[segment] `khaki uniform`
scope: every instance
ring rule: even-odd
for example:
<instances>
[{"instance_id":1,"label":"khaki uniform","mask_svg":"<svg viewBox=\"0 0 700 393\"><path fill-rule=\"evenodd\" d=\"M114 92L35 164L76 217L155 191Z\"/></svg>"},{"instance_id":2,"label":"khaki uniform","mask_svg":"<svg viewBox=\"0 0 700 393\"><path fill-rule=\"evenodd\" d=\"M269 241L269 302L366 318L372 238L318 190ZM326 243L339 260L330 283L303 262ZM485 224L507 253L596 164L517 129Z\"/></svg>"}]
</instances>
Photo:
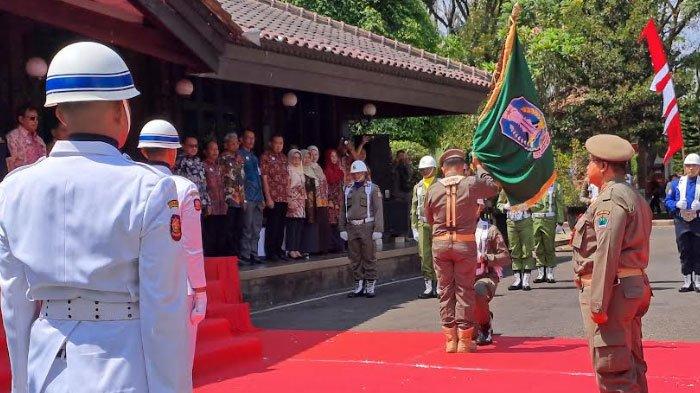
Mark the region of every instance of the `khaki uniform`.
<instances>
[{"instance_id":1,"label":"khaki uniform","mask_svg":"<svg viewBox=\"0 0 700 393\"><path fill-rule=\"evenodd\" d=\"M348 249L354 280L377 280L376 257L376 250L375 243L372 237L373 232L382 233L384 229L383 204L381 193L378 186L367 180L363 187L347 186L345 190L345 196L342 201L341 212L339 219L339 232L347 231L348 237Z\"/></svg>"},{"instance_id":2,"label":"khaki uniform","mask_svg":"<svg viewBox=\"0 0 700 393\"><path fill-rule=\"evenodd\" d=\"M489 304L495 295L501 274L499 274L503 267L511 263L510 255L502 235L495 225L489 225L487 231L486 237L482 243L477 239L478 248L484 247L478 250L479 255L484 255L487 261L486 266L477 267L476 281L474 286L476 298L474 314L476 323L481 327L488 326L491 320L491 315Z\"/></svg>"},{"instance_id":3,"label":"khaki uniform","mask_svg":"<svg viewBox=\"0 0 700 393\"><path fill-rule=\"evenodd\" d=\"M563 224L564 220L564 206L563 195L558 184L556 183L549 188L547 193L531 208L532 212L534 240L534 247L537 267L554 267L556 264L555 244L556 230L556 224Z\"/></svg>"},{"instance_id":4,"label":"khaki uniform","mask_svg":"<svg viewBox=\"0 0 700 393\"><path fill-rule=\"evenodd\" d=\"M517 212L513 212L505 208L508 202L505 192L501 191L497 204L498 209L507 215L507 231L509 243L509 247L512 259L512 269L514 272L521 271L531 271L534 267L534 261L533 254L534 244L533 223L530 211Z\"/></svg>"},{"instance_id":5,"label":"khaki uniform","mask_svg":"<svg viewBox=\"0 0 700 393\"><path fill-rule=\"evenodd\" d=\"M477 255L476 245L474 235L479 214L477 200L491 198L498 193L499 186L486 172L480 172L475 176L451 176L437 181L429 188L425 203L425 213L427 221L432 227L433 242L432 249L440 294L440 313L442 325L447 328L456 326L460 329L468 329L474 325L474 313L475 297L474 290Z\"/></svg>"},{"instance_id":6,"label":"khaki uniform","mask_svg":"<svg viewBox=\"0 0 700 393\"><path fill-rule=\"evenodd\" d=\"M575 272L580 289L580 306L593 363L601 392L648 392L645 374L647 369L642 347L641 319L648 310L651 294L649 282L644 270L648 266L652 213L644 198L629 186L623 178L607 183L585 213L576 224L572 244L574 251ZM607 313L608 322L598 326L592 319L592 313Z\"/></svg>"},{"instance_id":7,"label":"khaki uniform","mask_svg":"<svg viewBox=\"0 0 700 393\"><path fill-rule=\"evenodd\" d=\"M432 251L432 231L430 226L427 222L424 212L424 204L428 189L425 185L425 181L422 179L414 186L413 191L412 203L410 213L411 221L411 225L418 233L418 239L419 256L421 260L421 269L423 277L434 281L436 277L435 271L433 266ZM433 182L438 181L433 178Z\"/></svg>"}]
</instances>

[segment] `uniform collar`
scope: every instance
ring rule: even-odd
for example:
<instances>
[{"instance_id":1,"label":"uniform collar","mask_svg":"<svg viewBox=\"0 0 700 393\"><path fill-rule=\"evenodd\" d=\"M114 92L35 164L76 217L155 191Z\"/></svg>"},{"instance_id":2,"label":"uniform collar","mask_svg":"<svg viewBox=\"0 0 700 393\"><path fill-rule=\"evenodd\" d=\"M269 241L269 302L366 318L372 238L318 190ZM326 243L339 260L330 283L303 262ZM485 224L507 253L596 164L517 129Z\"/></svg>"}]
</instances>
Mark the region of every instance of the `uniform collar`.
<instances>
[{"instance_id":1,"label":"uniform collar","mask_svg":"<svg viewBox=\"0 0 700 393\"><path fill-rule=\"evenodd\" d=\"M115 147L105 142L99 141L88 141L66 140L58 140L55 144L50 154L51 157L58 156L83 155L91 155L122 156L120 151Z\"/></svg>"},{"instance_id":2,"label":"uniform collar","mask_svg":"<svg viewBox=\"0 0 700 393\"><path fill-rule=\"evenodd\" d=\"M147 163L159 171L168 176L172 176L172 172L170 169L166 164L162 162L156 161L150 162L150 161Z\"/></svg>"},{"instance_id":3,"label":"uniform collar","mask_svg":"<svg viewBox=\"0 0 700 393\"><path fill-rule=\"evenodd\" d=\"M111 145L116 148L118 148L118 143L115 139L108 137L104 135L89 133L74 133L68 137L68 140L75 141L97 141L106 143Z\"/></svg>"}]
</instances>

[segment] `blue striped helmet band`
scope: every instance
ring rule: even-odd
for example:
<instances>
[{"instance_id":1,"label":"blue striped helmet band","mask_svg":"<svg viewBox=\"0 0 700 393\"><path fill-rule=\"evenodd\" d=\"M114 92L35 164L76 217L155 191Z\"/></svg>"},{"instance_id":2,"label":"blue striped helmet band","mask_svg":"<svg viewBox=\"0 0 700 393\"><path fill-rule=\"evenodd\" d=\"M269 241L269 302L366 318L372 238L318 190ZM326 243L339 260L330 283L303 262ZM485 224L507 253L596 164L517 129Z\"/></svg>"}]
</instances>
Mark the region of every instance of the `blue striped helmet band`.
<instances>
[{"instance_id":1,"label":"blue striped helmet band","mask_svg":"<svg viewBox=\"0 0 700 393\"><path fill-rule=\"evenodd\" d=\"M47 77L46 84L46 94L49 95L54 93L69 92L102 91L122 91L134 88L134 83L130 72L126 70L122 72L106 74L79 74L66 74L54 75Z\"/></svg>"},{"instance_id":2,"label":"blue striped helmet band","mask_svg":"<svg viewBox=\"0 0 700 393\"><path fill-rule=\"evenodd\" d=\"M139 141L142 142L161 142L180 143L179 138L178 136L156 135L143 135L143 134L139 136Z\"/></svg>"}]
</instances>

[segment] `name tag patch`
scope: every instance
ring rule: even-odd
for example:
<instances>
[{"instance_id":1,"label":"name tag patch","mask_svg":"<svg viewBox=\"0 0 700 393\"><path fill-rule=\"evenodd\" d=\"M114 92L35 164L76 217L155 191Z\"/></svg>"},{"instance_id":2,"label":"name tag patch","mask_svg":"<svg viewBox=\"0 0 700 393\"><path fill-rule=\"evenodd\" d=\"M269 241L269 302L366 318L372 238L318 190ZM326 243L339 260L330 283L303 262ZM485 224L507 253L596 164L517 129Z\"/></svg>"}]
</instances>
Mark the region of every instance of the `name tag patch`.
<instances>
[{"instance_id":1,"label":"name tag patch","mask_svg":"<svg viewBox=\"0 0 700 393\"><path fill-rule=\"evenodd\" d=\"M170 232L171 236L174 241L180 241L182 236L181 225L181 219L179 215L173 215L171 216L170 225Z\"/></svg>"}]
</instances>

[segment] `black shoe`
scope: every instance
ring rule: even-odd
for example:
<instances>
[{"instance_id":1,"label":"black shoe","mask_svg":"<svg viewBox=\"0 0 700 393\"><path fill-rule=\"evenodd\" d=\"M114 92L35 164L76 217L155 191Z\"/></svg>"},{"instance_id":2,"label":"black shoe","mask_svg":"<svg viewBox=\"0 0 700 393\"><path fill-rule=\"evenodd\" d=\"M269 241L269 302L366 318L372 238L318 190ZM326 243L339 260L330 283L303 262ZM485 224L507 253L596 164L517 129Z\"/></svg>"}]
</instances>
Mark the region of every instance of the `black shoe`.
<instances>
[{"instance_id":1,"label":"black shoe","mask_svg":"<svg viewBox=\"0 0 700 393\"><path fill-rule=\"evenodd\" d=\"M243 257L239 257L238 260L239 267L240 266L250 266L253 264L251 260L248 258Z\"/></svg>"},{"instance_id":2,"label":"black shoe","mask_svg":"<svg viewBox=\"0 0 700 393\"><path fill-rule=\"evenodd\" d=\"M421 292L418 297L420 298L418 299L424 299L433 298L434 296L432 290L430 293L426 294L425 292Z\"/></svg>"},{"instance_id":3,"label":"black shoe","mask_svg":"<svg viewBox=\"0 0 700 393\"><path fill-rule=\"evenodd\" d=\"M552 283L556 283L556 280L554 279L547 279L547 283L554 284Z\"/></svg>"},{"instance_id":4,"label":"black shoe","mask_svg":"<svg viewBox=\"0 0 700 393\"><path fill-rule=\"evenodd\" d=\"M538 277L533 280L533 283L544 283L546 280L544 275L542 278Z\"/></svg>"},{"instance_id":5,"label":"black shoe","mask_svg":"<svg viewBox=\"0 0 700 393\"><path fill-rule=\"evenodd\" d=\"M476 339L476 346L482 346L489 345L493 343L492 334L492 329L489 323L489 325L479 328Z\"/></svg>"},{"instance_id":6,"label":"black shoe","mask_svg":"<svg viewBox=\"0 0 700 393\"><path fill-rule=\"evenodd\" d=\"M250 260L251 264L258 265L264 264L264 262L259 259L259 258L255 256L251 256Z\"/></svg>"},{"instance_id":7,"label":"black shoe","mask_svg":"<svg viewBox=\"0 0 700 393\"><path fill-rule=\"evenodd\" d=\"M691 292L695 289L695 291L700 291L698 288L694 288L694 283L690 283L692 284L688 287L684 287L682 286L678 291L682 293Z\"/></svg>"},{"instance_id":8,"label":"black shoe","mask_svg":"<svg viewBox=\"0 0 700 393\"><path fill-rule=\"evenodd\" d=\"M522 289L524 291L530 291L532 289L528 284L527 286L523 286Z\"/></svg>"},{"instance_id":9,"label":"black shoe","mask_svg":"<svg viewBox=\"0 0 700 393\"><path fill-rule=\"evenodd\" d=\"M266 256L265 259L266 262L278 262L279 260L277 256L271 255L270 256Z\"/></svg>"},{"instance_id":10,"label":"black shoe","mask_svg":"<svg viewBox=\"0 0 700 393\"><path fill-rule=\"evenodd\" d=\"M278 258L283 261L288 261L291 259L284 254L285 253L280 253L279 255L278 253Z\"/></svg>"}]
</instances>

